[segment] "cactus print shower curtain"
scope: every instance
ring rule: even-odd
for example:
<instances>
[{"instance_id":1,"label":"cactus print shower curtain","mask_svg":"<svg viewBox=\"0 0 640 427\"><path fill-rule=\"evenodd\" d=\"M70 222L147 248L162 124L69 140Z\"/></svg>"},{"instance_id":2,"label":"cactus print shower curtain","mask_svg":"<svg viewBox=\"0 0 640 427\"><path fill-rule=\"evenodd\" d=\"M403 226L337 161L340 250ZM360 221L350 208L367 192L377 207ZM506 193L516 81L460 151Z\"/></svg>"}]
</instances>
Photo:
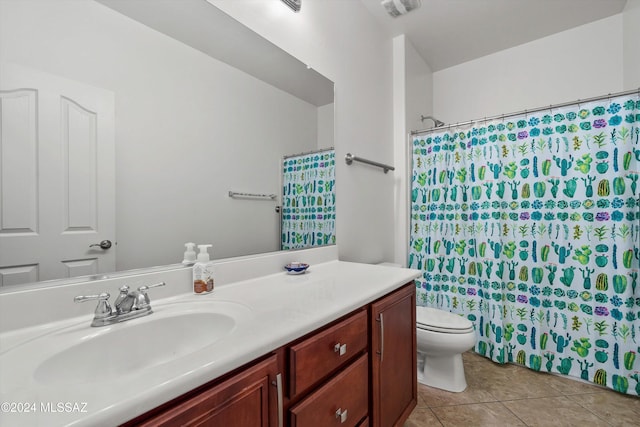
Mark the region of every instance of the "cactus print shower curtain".
<instances>
[{"instance_id":1,"label":"cactus print shower curtain","mask_svg":"<svg viewBox=\"0 0 640 427\"><path fill-rule=\"evenodd\" d=\"M311 247L331 244L335 244L335 150L329 150L320 152L285 158L283 162L282 236L281 249L285 250Z\"/></svg>"},{"instance_id":2,"label":"cactus print shower curtain","mask_svg":"<svg viewBox=\"0 0 640 427\"><path fill-rule=\"evenodd\" d=\"M640 290L638 283L640 240L640 142L640 97L635 94L487 122L478 122L463 129L450 129L412 138L413 166L409 267L423 269L423 277L417 281L418 303L464 315L474 323L477 336L476 352L500 363L514 362L535 370L573 376L633 395L640 395Z\"/></svg>"}]
</instances>

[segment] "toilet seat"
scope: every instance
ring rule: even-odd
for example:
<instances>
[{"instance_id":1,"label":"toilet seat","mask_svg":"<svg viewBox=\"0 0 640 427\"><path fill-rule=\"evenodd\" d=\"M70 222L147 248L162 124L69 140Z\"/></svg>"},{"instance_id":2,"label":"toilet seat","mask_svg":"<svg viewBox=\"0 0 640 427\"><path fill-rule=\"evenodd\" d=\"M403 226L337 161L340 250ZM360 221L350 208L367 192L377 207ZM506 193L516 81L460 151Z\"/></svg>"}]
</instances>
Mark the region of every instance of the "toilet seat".
<instances>
[{"instance_id":1,"label":"toilet seat","mask_svg":"<svg viewBox=\"0 0 640 427\"><path fill-rule=\"evenodd\" d=\"M461 316L448 312L428 307L418 306L420 307L416 307L416 325L418 329L435 332L453 334L464 334L473 331L473 325L471 321Z\"/></svg>"}]
</instances>

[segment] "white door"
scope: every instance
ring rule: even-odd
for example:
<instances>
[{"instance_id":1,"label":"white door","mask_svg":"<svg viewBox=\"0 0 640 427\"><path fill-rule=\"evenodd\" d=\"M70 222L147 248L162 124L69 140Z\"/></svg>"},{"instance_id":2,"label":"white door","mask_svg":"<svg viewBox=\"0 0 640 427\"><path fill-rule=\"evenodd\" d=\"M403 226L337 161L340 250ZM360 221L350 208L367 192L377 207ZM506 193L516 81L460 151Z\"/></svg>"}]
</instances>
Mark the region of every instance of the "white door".
<instances>
[{"instance_id":1,"label":"white door","mask_svg":"<svg viewBox=\"0 0 640 427\"><path fill-rule=\"evenodd\" d=\"M114 96L112 92L14 64L0 64L0 286L115 271L115 169L114 146ZM104 240L112 241L110 249L89 246Z\"/></svg>"}]
</instances>

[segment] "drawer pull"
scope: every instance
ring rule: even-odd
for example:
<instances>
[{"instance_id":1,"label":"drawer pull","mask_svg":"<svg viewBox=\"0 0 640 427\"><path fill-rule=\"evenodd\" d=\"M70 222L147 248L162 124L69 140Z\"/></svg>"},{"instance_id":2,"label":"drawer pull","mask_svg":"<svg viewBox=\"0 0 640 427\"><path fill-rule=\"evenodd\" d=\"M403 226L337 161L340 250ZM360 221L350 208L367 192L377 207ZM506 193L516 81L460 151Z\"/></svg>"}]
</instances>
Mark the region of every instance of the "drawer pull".
<instances>
[{"instance_id":1,"label":"drawer pull","mask_svg":"<svg viewBox=\"0 0 640 427\"><path fill-rule=\"evenodd\" d=\"M381 312L379 316L380 328L380 362L383 362L384 358L384 324L383 315Z\"/></svg>"},{"instance_id":2,"label":"drawer pull","mask_svg":"<svg viewBox=\"0 0 640 427\"><path fill-rule=\"evenodd\" d=\"M283 412L283 395L282 378L282 374L278 373L276 376L276 380L272 381L272 385L277 388L277 395L278 417L278 427L283 427L283 422L284 417Z\"/></svg>"},{"instance_id":3,"label":"drawer pull","mask_svg":"<svg viewBox=\"0 0 640 427\"><path fill-rule=\"evenodd\" d=\"M339 354L339 356L345 355L347 351L347 345L345 344L336 343L334 347L334 352Z\"/></svg>"},{"instance_id":4,"label":"drawer pull","mask_svg":"<svg viewBox=\"0 0 640 427\"><path fill-rule=\"evenodd\" d=\"M335 415L336 419L340 419L340 422L343 423L347 420L347 409L343 410L340 408L336 411Z\"/></svg>"}]
</instances>

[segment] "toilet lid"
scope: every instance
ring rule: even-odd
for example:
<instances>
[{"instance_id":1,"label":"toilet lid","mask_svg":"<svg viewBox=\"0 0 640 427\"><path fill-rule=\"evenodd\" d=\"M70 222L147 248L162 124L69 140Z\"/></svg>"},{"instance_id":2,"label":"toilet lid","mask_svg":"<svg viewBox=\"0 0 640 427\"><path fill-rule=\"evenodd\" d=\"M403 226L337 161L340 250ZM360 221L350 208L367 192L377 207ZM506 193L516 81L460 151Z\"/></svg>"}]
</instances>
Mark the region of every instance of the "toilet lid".
<instances>
[{"instance_id":1,"label":"toilet lid","mask_svg":"<svg viewBox=\"0 0 640 427\"><path fill-rule=\"evenodd\" d=\"M418 328L439 332L458 333L464 333L474 329L472 322L465 318L456 314L441 310L428 307L420 307L416 307L416 322Z\"/></svg>"}]
</instances>

